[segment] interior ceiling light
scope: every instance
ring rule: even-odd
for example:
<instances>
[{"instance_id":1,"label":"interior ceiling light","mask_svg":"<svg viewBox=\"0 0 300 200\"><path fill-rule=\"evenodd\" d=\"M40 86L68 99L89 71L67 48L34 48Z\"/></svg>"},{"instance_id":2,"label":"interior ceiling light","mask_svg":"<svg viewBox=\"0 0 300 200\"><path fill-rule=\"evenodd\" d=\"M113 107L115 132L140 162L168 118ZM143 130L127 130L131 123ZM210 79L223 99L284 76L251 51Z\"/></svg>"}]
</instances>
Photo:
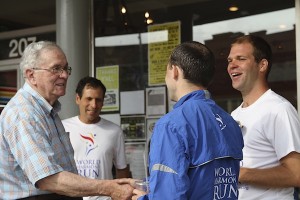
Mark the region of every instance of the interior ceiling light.
<instances>
[{"instance_id":1,"label":"interior ceiling light","mask_svg":"<svg viewBox=\"0 0 300 200\"><path fill-rule=\"evenodd\" d=\"M149 12L145 12L145 18L149 18L150 14L149 16Z\"/></svg>"},{"instance_id":2,"label":"interior ceiling light","mask_svg":"<svg viewBox=\"0 0 300 200\"><path fill-rule=\"evenodd\" d=\"M126 12L126 8L123 6L122 5L121 11L124 15Z\"/></svg>"},{"instance_id":3,"label":"interior ceiling light","mask_svg":"<svg viewBox=\"0 0 300 200\"><path fill-rule=\"evenodd\" d=\"M153 23L153 20L149 18L146 20L146 22L148 25Z\"/></svg>"},{"instance_id":4,"label":"interior ceiling light","mask_svg":"<svg viewBox=\"0 0 300 200\"><path fill-rule=\"evenodd\" d=\"M239 10L239 8L237 6L233 5L229 7L229 11L234 12Z\"/></svg>"}]
</instances>

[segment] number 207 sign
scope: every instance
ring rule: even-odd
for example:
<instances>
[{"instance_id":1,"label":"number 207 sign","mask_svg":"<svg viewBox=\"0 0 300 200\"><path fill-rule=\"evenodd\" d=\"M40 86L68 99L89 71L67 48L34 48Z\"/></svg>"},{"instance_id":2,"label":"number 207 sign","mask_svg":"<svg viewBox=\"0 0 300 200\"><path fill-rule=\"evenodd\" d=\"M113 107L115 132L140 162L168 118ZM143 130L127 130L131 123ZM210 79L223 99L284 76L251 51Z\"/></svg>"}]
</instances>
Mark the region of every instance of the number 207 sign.
<instances>
[{"instance_id":1,"label":"number 207 sign","mask_svg":"<svg viewBox=\"0 0 300 200\"><path fill-rule=\"evenodd\" d=\"M0 60L12 59L19 58L23 55L23 52L24 50L30 43L39 41L44 40L51 41L55 42L55 32L51 33L47 33L38 35L31 36L27 36L15 38L0 40Z\"/></svg>"}]
</instances>

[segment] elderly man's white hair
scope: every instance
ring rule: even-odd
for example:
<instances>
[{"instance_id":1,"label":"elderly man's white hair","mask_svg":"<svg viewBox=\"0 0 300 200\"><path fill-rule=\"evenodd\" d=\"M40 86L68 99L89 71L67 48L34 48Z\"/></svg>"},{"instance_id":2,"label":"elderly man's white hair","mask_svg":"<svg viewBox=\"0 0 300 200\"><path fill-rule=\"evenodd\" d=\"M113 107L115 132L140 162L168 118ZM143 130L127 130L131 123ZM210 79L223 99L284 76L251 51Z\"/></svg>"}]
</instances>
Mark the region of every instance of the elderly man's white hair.
<instances>
[{"instance_id":1,"label":"elderly man's white hair","mask_svg":"<svg viewBox=\"0 0 300 200\"><path fill-rule=\"evenodd\" d=\"M34 42L28 45L25 49L22 56L20 64L20 69L24 77L25 77L25 75L26 69L30 69L33 68L38 67L39 61L40 61L39 56L40 56L40 52L45 49L51 50L52 49L58 49L63 52L61 48L55 43L50 41L40 41L38 42Z\"/></svg>"}]
</instances>

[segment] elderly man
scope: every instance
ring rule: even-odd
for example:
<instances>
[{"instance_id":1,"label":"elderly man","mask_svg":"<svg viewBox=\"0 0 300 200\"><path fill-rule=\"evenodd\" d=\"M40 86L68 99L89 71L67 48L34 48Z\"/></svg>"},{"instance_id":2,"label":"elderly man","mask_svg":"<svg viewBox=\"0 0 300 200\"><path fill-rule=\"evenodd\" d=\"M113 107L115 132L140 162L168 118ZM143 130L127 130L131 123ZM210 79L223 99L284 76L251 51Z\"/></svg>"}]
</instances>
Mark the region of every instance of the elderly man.
<instances>
[{"instance_id":1,"label":"elderly man","mask_svg":"<svg viewBox=\"0 0 300 200\"><path fill-rule=\"evenodd\" d=\"M126 184L120 185L117 180L96 180L90 179L77 175L76 166L73 157L73 152L68 133L66 133L58 115L60 108L59 97L65 94L67 81L71 71L65 55L59 46L51 42L40 41L42 42L32 43L25 49L20 65L21 70L26 81L24 85L9 102L3 111L0 118L0 196L4 199L68 199L71 197L77 197L103 195L111 196L114 199L126 200L131 197L133 188Z\"/></svg>"}]
</instances>

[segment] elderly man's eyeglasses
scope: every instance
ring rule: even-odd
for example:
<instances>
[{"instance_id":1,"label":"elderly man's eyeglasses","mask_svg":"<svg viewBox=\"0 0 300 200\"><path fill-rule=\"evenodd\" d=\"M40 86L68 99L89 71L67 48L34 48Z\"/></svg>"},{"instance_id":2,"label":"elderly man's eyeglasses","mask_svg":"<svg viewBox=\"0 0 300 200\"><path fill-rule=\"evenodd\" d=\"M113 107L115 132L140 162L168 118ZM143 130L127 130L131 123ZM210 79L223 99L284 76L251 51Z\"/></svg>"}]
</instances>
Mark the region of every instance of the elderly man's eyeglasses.
<instances>
[{"instance_id":1,"label":"elderly man's eyeglasses","mask_svg":"<svg viewBox=\"0 0 300 200\"><path fill-rule=\"evenodd\" d=\"M71 75L72 68L69 66L65 67L54 67L49 69L41 68L32 68L32 70L45 70L51 72L51 73L56 75L60 75L64 72L63 71L67 72L68 75Z\"/></svg>"}]
</instances>

